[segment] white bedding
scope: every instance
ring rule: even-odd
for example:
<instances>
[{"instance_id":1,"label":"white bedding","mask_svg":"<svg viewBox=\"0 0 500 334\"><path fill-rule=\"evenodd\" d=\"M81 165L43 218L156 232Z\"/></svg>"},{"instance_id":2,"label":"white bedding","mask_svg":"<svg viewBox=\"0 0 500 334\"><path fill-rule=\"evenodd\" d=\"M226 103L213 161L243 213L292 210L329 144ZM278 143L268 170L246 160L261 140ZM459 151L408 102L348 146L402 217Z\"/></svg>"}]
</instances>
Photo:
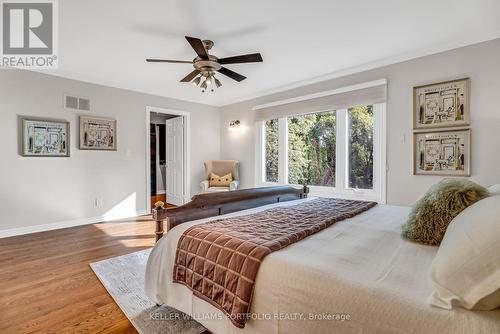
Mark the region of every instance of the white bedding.
<instances>
[{"instance_id":1,"label":"white bedding","mask_svg":"<svg viewBox=\"0 0 500 334\"><path fill-rule=\"evenodd\" d=\"M256 281L251 311L259 316L261 320L249 319L243 329L237 328L216 308L197 297L185 286L172 283L172 271L178 239L188 227L221 217L194 221L177 226L161 239L151 252L146 271L146 291L149 297L158 304L167 304L192 316L215 334L238 333L440 333L500 333L500 310L476 312L459 309L448 311L431 306L428 301L432 291L429 272L430 264L437 251L436 247L419 245L400 239L400 227L409 212L409 208L379 205L351 219L342 221L297 243L291 245L266 257L260 267ZM310 199L276 204L222 216L234 216L256 212L275 206L293 205ZM331 318L326 320L308 320L311 315L316 317ZM350 320L331 320L341 316Z\"/></svg>"}]
</instances>

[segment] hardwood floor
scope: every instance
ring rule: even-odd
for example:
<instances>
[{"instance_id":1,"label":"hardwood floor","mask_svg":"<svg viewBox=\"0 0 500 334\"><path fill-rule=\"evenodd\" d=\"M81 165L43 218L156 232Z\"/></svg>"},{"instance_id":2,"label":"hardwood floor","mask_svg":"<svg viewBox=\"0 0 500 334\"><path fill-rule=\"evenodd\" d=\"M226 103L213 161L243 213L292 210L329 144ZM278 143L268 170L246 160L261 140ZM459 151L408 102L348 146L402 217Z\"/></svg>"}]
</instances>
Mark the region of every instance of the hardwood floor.
<instances>
[{"instance_id":1,"label":"hardwood floor","mask_svg":"<svg viewBox=\"0 0 500 334\"><path fill-rule=\"evenodd\" d=\"M149 216L140 218L90 225L9 238L0 239L0 333L138 333L133 327L89 267L89 263L104 259L145 249L154 245L154 223Z\"/></svg>"}]
</instances>

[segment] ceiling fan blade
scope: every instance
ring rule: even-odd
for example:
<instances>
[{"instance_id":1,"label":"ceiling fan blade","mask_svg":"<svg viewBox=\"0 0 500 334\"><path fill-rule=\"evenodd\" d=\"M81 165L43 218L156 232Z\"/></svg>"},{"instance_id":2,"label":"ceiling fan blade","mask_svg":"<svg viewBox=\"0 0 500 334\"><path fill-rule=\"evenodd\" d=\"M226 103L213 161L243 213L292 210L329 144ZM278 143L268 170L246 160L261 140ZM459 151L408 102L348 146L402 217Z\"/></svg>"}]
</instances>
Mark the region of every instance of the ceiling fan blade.
<instances>
[{"instance_id":1,"label":"ceiling fan blade","mask_svg":"<svg viewBox=\"0 0 500 334\"><path fill-rule=\"evenodd\" d=\"M189 82L195 78L200 72L201 71L195 70L193 71L181 80L179 81L184 82Z\"/></svg>"},{"instance_id":2,"label":"ceiling fan blade","mask_svg":"<svg viewBox=\"0 0 500 334\"><path fill-rule=\"evenodd\" d=\"M200 58L204 59L208 59L208 54L201 39L197 38L189 37L190 36L185 36L186 39L195 51Z\"/></svg>"},{"instance_id":3,"label":"ceiling fan blade","mask_svg":"<svg viewBox=\"0 0 500 334\"><path fill-rule=\"evenodd\" d=\"M246 77L233 71L228 69L224 67L220 67L222 68L217 71L239 82L245 79L246 79Z\"/></svg>"},{"instance_id":4,"label":"ceiling fan blade","mask_svg":"<svg viewBox=\"0 0 500 334\"><path fill-rule=\"evenodd\" d=\"M193 61L189 61L175 60L157 59L146 59L147 62L157 62L174 63L186 63L193 64Z\"/></svg>"},{"instance_id":5,"label":"ceiling fan blade","mask_svg":"<svg viewBox=\"0 0 500 334\"><path fill-rule=\"evenodd\" d=\"M260 53L255 53L253 54L249 54L231 57L223 58L222 58L217 61L221 64L229 64L242 63L261 62L263 61L262 57Z\"/></svg>"}]
</instances>

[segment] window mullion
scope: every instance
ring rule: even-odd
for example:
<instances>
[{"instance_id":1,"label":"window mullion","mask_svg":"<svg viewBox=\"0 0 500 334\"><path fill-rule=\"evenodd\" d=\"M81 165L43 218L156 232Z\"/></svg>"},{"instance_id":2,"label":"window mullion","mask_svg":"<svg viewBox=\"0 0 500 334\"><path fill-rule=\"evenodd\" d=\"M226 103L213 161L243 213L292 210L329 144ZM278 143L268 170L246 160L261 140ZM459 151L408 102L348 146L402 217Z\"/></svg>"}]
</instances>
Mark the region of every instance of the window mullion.
<instances>
[{"instance_id":1,"label":"window mullion","mask_svg":"<svg viewBox=\"0 0 500 334\"><path fill-rule=\"evenodd\" d=\"M278 177L279 183L286 184L288 183L288 125L287 118L279 118L278 124L279 128L279 149L278 172Z\"/></svg>"},{"instance_id":2,"label":"window mullion","mask_svg":"<svg viewBox=\"0 0 500 334\"><path fill-rule=\"evenodd\" d=\"M387 152L386 148L387 142L386 124L387 120L386 115L386 106L385 102L380 104L374 104L375 125L374 142L374 163L376 170L374 173L374 189L377 193L379 199L382 203L386 203L386 181L387 165L386 156Z\"/></svg>"},{"instance_id":3,"label":"window mullion","mask_svg":"<svg viewBox=\"0 0 500 334\"><path fill-rule=\"evenodd\" d=\"M380 156L381 152L380 149L381 145L380 136L380 108L375 103L373 106L374 123L373 140L373 188L373 189L378 195L380 188L379 184L381 172Z\"/></svg>"},{"instance_id":4,"label":"window mullion","mask_svg":"<svg viewBox=\"0 0 500 334\"><path fill-rule=\"evenodd\" d=\"M347 169L347 111L346 109L336 110L336 119L337 117L336 126L336 190L339 192L344 192L346 187Z\"/></svg>"}]
</instances>

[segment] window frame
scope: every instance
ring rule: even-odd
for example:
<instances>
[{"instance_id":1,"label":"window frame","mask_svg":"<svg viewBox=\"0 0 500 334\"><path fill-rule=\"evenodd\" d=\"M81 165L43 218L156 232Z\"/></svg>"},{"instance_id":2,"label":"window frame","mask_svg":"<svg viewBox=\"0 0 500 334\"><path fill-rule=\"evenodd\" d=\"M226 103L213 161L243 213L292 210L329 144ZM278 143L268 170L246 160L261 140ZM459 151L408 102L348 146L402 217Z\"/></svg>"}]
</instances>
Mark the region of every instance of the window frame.
<instances>
[{"instance_id":1,"label":"window frame","mask_svg":"<svg viewBox=\"0 0 500 334\"><path fill-rule=\"evenodd\" d=\"M311 196L332 197L375 201L381 203L386 203L386 176L387 172L386 157L387 153L386 112L386 103L372 104L374 115L374 131L373 136L374 154L373 189L356 189L348 187L348 166L349 160L347 155L349 142L348 137L348 109L335 110L336 114L336 153L337 157L335 187L309 185ZM278 164L278 182L269 182L265 180L265 121L256 121L255 149L256 151L255 186L288 185L288 121L287 116L278 118L279 125ZM319 110L311 113L317 113L334 110ZM302 185L290 184L301 188Z\"/></svg>"}]
</instances>

